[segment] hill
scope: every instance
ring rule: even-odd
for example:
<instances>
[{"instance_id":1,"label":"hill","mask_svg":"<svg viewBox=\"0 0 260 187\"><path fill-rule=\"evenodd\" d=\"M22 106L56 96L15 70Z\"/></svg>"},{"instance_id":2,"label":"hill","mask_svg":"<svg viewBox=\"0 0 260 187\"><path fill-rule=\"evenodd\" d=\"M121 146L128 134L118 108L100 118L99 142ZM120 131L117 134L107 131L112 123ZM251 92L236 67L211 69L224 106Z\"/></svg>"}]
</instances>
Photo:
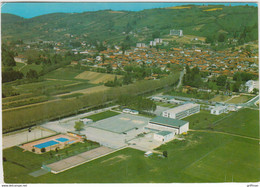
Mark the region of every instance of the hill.
<instances>
[{"instance_id":1,"label":"hill","mask_svg":"<svg viewBox=\"0 0 260 187\"><path fill-rule=\"evenodd\" d=\"M257 7L245 6L235 6L231 7L222 5L216 6L202 6L186 5L185 7L171 8L162 8L152 9L134 12L128 11L115 11L107 10L79 13L58 13L39 16L29 19L22 18L8 14L2 14L2 40L8 40L39 40L67 41L72 39L90 42L101 41L106 41L111 43L121 41L128 36L132 44L138 41L147 41L156 37L160 37L169 35L170 29L179 29L183 30L184 35L191 35L207 37L220 33L224 33L230 38L238 38L242 35L249 41L257 40L257 26L258 22Z\"/></svg>"}]
</instances>

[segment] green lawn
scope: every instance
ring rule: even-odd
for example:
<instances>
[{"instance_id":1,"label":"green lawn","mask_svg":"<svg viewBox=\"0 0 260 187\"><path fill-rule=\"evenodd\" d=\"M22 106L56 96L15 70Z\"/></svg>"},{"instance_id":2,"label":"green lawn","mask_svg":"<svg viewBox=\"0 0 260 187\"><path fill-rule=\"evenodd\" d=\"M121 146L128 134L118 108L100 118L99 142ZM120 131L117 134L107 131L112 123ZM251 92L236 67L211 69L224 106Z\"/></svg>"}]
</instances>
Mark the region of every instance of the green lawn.
<instances>
[{"instance_id":1,"label":"green lawn","mask_svg":"<svg viewBox=\"0 0 260 187\"><path fill-rule=\"evenodd\" d=\"M213 98L209 100L211 101L216 102L224 102L232 97L230 96L222 95L218 95Z\"/></svg>"},{"instance_id":2,"label":"green lawn","mask_svg":"<svg viewBox=\"0 0 260 187\"><path fill-rule=\"evenodd\" d=\"M173 108L179 105L168 103L156 102L155 101L156 105L164 107Z\"/></svg>"},{"instance_id":3,"label":"green lawn","mask_svg":"<svg viewBox=\"0 0 260 187\"><path fill-rule=\"evenodd\" d=\"M5 182L14 183L133 183L151 183L179 183L202 182L231 182L233 176L233 182L255 182L259 181L259 163L258 141L250 140L233 136L214 133L198 132L189 132L184 141L175 140L163 145L158 149L162 151L167 150L168 154L168 158L160 158L155 154L148 158L143 156L144 152L135 149L127 148L106 156L55 175L50 173L36 178L29 176L28 173L36 170L27 169L9 162L4 162L4 166ZM15 155L17 161L29 165L24 161L40 162L33 160L42 158L36 158L23 156L29 153L20 153ZM12 168L16 171L11 172Z\"/></svg>"},{"instance_id":4,"label":"green lawn","mask_svg":"<svg viewBox=\"0 0 260 187\"><path fill-rule=\"evenodd\" d=\"M113 111L106 111L104 112L103 112L96 114L85 117L86 118L92 119L94 122L97 121L111 117L121 114Z\"/></svg>"},{"instance_id":5,"label":"green lawn","mask_svg":"<svg viewBox=\"0 0 260 187\"><path fill-rule=\"evenodd\" d=\"M234 103L235 104L240 103L244 103L255 97L255 96L242 95L242 96L232 98L232 99L227 102L228 103Z\"/></svg>"},{"instance_id":6,"label":"green lawn","mask_svg":"<svg viewBox=\"0 0 260 187\"><path fill-rule=\"evenodd\" d=\"M214 130L232 133L246 136L250 137L259 138L259 110L246 109L242 109L237 112L233 112L231 116L220 121L215 124L214 125Z\"/></svg>"},{"instance_id":7,"label":"green lawn","mask_svg":"<svg viewBox=\"0 0 260 187\"><path fill-rule=\"evenodd\" d=\"M223 118L224 117L228 115L226 114L216 115L210 114L210 111L207 111L201 110L199 113L192 115L181 120L188 121L189 123L189 128L192 129L209 129L212 124L216 121Z\"/></svg>"},{"instance_id":8,"label":"green lawn","mask_svg":"<svg viewBox=\"0 0 260 187\"><path fill-rule=\"evenodd\" d=\"M259 138L259 126L256 124L259 124L259 111L257 110L247 109L243 109L236 112L229 112L228 114L214 115L209 113L211 112L207 111L201 111L201 112L188 117L183 119L185 121L189 121L190 129L200 129L213 130L231 133L234 134L242 135L250 137Z\"/></svg>"}]
</instances>

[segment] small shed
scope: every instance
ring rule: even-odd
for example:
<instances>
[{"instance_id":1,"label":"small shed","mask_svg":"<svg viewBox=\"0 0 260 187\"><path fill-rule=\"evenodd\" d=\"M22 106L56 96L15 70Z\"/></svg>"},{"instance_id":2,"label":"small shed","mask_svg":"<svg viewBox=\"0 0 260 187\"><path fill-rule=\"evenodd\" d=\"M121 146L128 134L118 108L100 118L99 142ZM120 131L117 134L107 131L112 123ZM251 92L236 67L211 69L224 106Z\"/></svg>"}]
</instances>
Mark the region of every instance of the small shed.
<instances>
[{"instance_id":1,"label":"small shed","mask_svg":"<svg viewBox=\"0 0 260 187\"><path fill-rule=\"evenodd\" d=\"M150 151L148 151L143 155L146 157L148 157L152 155L154 153Z\"/></svg>"},{"instance_id":2,"label":"small shed","mask_svg":"<svg viewBox=\"0 0 260 187\"><path fill-rule=\"evenodd\" d=\"M227 107L225 106L217 106L211 109L211 114L218 115L222 114L223 113L227 113Z\"/></svg>"},{"instance_id":3,"label":"small shed","mask_svg":"<svg viewBox=\"0 0 260 187\"><path fill-rule=\"evenodd\" d=\"M93 120L92 119L84 118L85 119L80 119L81 123L82 121L84 125L87 125L93 123Z\"/></svg>"}]
</instances>

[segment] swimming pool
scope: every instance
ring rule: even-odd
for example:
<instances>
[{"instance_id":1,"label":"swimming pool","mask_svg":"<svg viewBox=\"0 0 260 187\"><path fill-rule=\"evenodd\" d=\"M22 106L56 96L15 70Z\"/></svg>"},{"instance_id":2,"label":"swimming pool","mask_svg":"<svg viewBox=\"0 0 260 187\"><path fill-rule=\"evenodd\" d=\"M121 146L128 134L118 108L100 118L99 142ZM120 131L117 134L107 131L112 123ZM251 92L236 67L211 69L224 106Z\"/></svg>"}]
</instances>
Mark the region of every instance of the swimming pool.
<instances>
[{"instance_id":1,"label":"swimming pool","mask_svg":"<svg viewBox=\"0 0 260 187\"><path fill-rule=\"evenodd\" d=\"M40 144L34 145L34 147L39 148L39 149L49 147L53 145L59 144L60 143L52 140L51 141L45 142Z\"/></svg>"},{"instance_id":2,"label":"swimming pool","mask_svg":"<svg viewBox=\"0 0 260 187\"><path fill-rule=\"evenodd\" d=\"M60 142L65 142L70 140L66 138L61 138L63 137L56 139L56 140Z\"/></svg>"}]
</instances>

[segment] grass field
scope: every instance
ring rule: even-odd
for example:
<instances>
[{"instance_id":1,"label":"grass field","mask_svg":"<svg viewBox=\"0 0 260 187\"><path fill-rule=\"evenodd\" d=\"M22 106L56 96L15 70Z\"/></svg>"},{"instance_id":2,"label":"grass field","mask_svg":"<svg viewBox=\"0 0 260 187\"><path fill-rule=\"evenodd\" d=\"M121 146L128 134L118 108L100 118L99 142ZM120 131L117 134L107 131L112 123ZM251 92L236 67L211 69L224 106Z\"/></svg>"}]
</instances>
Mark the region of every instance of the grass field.
<instances>
[{"instance_id":1,"label":"grass field","mask_svg":"<svg viewBox=\"0 0 260 187\"><path fill-rule=\"evenodd\" d=\"M246 109L239 110L241 111L230 113L232 114L228 117L214 124L214 130L225 132L242 135L250 137L259 138L259 112L258 110Z\"/></svg>"},{"instance_id":2,"label":"grass field","mask_svg":"<svg viewBox=\"0 0 260 187\"><path fill-rule=\"evenodd\" d=\"M227 103L234 103L235 104L240 103L244 103L248 101L253 98L254 98L254 96L242 95L241 96L232 98L231 100L227 101Z\"/></svg>"},{"instance_id":3,"label":"grass field","mask_svg":"<svg viewBox=\"0 0 260 187\"><path fill-rule=\"evenodd\" d=\"M207 111L201 110L199 113L189 116L181 120L188 121L189 123L189 128L192 129L209 129L211 124L212 126L214 122L218 120L223 118L224 117L228 115L226 114L216 115L210 114L210 111Z\"/></svg>"},{"instance_id":4,"label":"grass field","mask_svg":"<svg viewBox=\"0 0 260 187\"><path fill-rule=\"evenodd\" d=\"M4 154L7 158L15 157L18 163L24 165L25 167L9 162L3 162L5 182L14 183L133 183L151 183L172 183L211 182L231 182L233 177L233 182L255 182L259 181L259 161L258 146L258 141L251 140L220 134L212 134L201 132L191 132L185 137L185 141L175 140L160 147L159 151L167 150L168 154L168 158L160 158L155 154L148 158L143 156L144 152L129 148L124 149L109 155L71 169L56 175L49 173L36 178L29 176L28 173L36 170L36 166L44 160L40 155L34 155L28 152L18 152L12 150L18 148L11 148L8 150L4 150Z\"/></svg>"},{"instance_id":5,"label":"grass field","mask_svg":"<svg viewBox=\"0 0 260 187\"><path fill-rule=\"evenodd\" d=\"M210 101L215 102L224 102L229 99L231 99L231 96L222 95L218 95L212 99L210 99Z\"/></svg>"},{"instance_id":6,"label":"grass field","mask_svg":"<svg viewBox=\"0 0 260 187\"><path fill-rule=\"evenodd\" d=\"M103 112L96 114L85 117L86 118L92 119L94 122L97 121L105 119L111 117L121 114L113 111L106 111L104 112Z\"/></svg>"},{"instance_id":7,"label":"grass field","mask_svg":"<svg viewBox=\"0 0 260 187\"><path fill-rule=\"evenodd\" d=\"M200 113L196 114L193 115L183 119L183 120L191 122L190 123L190 129L197 129L195 130L201 129L205 130L205 129L218 131L241 135L255 138L259 138L259 111L257 110L247 109L243 109L236 112L231 112L227 114L215 115L209 113L209 111L201 111Z\"/></svg>"},{"instance_id":8,"label":"grass field","mask_svg":"<svg viewBox=\"0 0 260 187\"><path fill-rule=\"evenodd\" d=\"M105 82L114 80L115 76L117 76L117 78L121 78L123 76L110 74L103 73L99 73L95 72L86 71L81 73L74 78L78 79L89 80L89 82L94 84L103 83Z\"/></svg>"},{"instance_id":9,"label":"grass field","mask_svg":"<svg viewBox=\"0 0 260 187\"><path fill-rule=\"evenodd\" d=\"M164 107L173 108L177 106L176 104L167 103L157 102L156 101L156 105Z\"/></svg>"}]
</instances>

